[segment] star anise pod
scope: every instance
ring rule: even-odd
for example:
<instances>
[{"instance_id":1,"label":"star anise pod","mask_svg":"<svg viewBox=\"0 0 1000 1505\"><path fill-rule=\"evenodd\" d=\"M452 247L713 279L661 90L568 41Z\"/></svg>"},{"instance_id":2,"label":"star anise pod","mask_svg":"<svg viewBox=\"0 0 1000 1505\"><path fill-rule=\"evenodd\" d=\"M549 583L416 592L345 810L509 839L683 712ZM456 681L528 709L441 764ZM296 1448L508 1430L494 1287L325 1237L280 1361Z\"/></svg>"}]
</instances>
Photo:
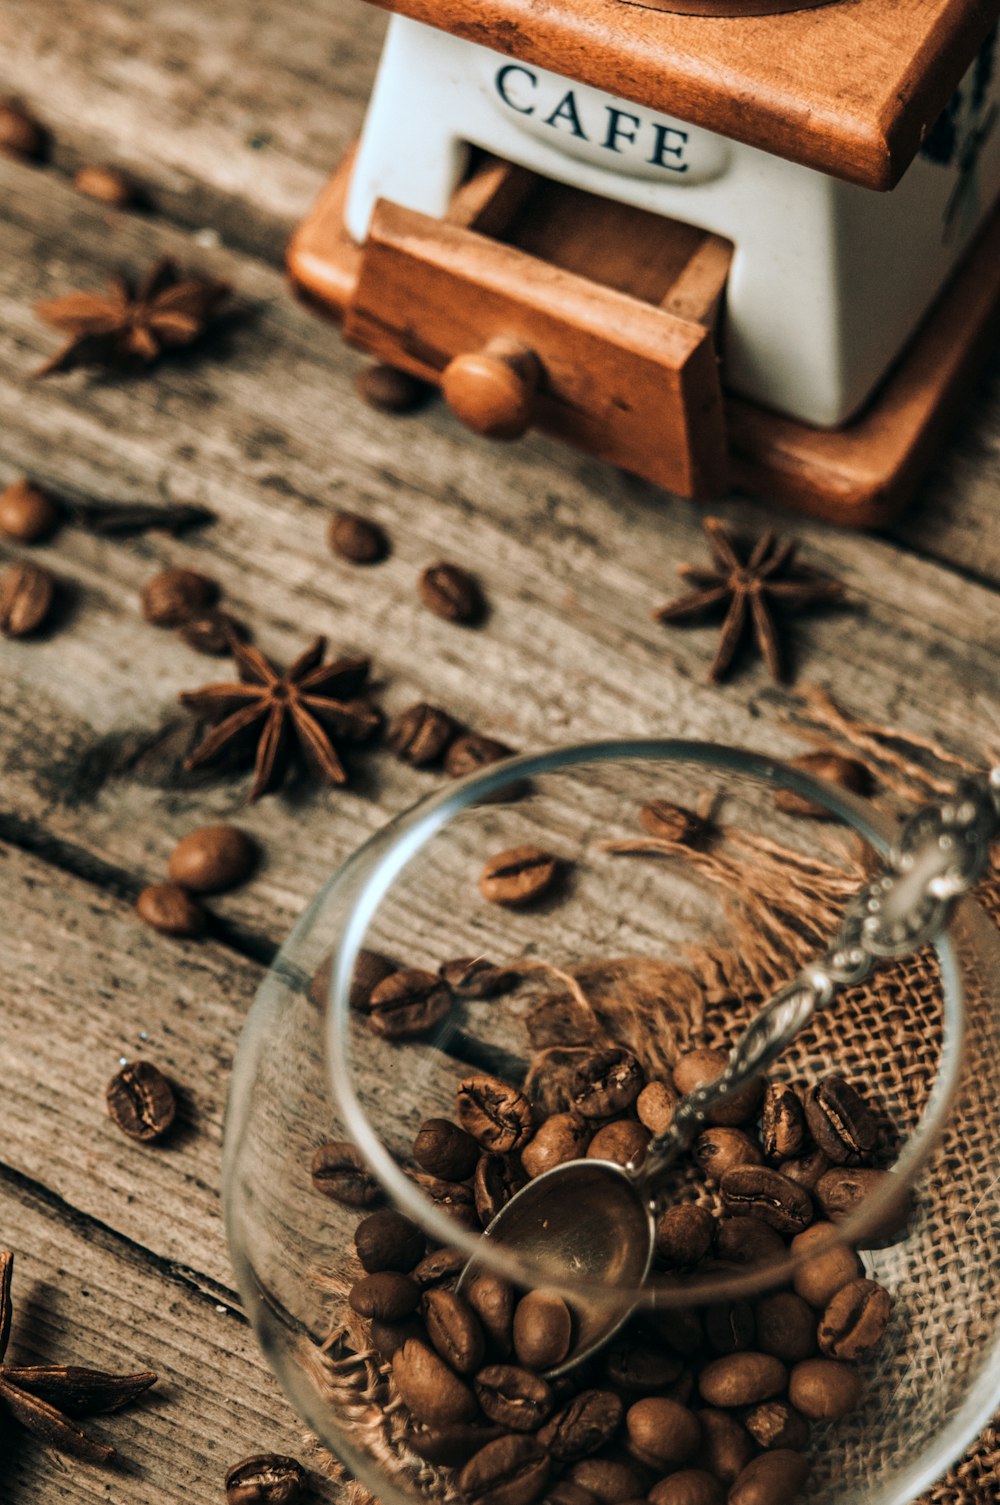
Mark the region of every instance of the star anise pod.
<instances>
[{"instance_id":1,"label":"star anise pod","mask_svg":"<svg viewBox=\"0 0 1000 1505\"><path fill-rule=\"evenodd\" d=\"M149 1371L119 1376L74 1366L15 1366L4 1363L12 1323L11 1284L14 1255L11 1251L0 1251L0 1412L54 1448L94 1462L106 1462L115 1456L113 1447L93 1440L69 1418L116 1411L131 1403L158 1379L155 1373Z\"/></svg>"},{"instance_id":2,"label":"star anise pod","mask_svg":"<svg viewBox=\"0 0 1000 1505\"><path fill-rule=\"evenodd\" d=\"M40 377L81 367L118 368L150 364L167 350L192 344L202 335L231 292L226 284L196 277L182 278L171 258L161 258L142 278L133 290L123 278L113 277L107 294L77 291L35 304L35 315L70 338L66 344L34 374Z\"/></svg>"},{"instance_id":3,"label":"star anise pod","mask_svg":"<svg viewBox=\"0 0 1000 1505\"><path fill-rule=\"evenodd\" d=\"M367 681L370 666L368 658L345 657L323 664L325 640L320 636L282 673L258 650L230 636L230 650L238 665L241 681L211 684L178 696L184 706L214 726L184 764L190 771L230 753L254 749L255 775L248 799L252 802L281 784L291 752L297 747L311 771L326 783L345 784L348 776L337 750L337 743L364 741L377 731L382 721L377 709L358 696Z\"/></svg>"},{"instance_id":4,"label":"star anise pod","mask_svg":"<svg viewBox=\"0 0 1000 1505\"><path fill-rule=\"evenodd\" d=\"M781 614L796 612L815 604L841 601L845 590L842 583L795 565L797 542L781 539L770 529L754 543L746 559L742 559L726 525L718 518L705 518L703 524L713 556L713 568L702 568L682 563L677 572L696 588L654 612L654 619L667 624L695 619L721 608L725 611L720 641L708 677L716 683L726 675L748 627L775 680L782 680L784 669L778 626Z\"/></svg>"}]
</instances>

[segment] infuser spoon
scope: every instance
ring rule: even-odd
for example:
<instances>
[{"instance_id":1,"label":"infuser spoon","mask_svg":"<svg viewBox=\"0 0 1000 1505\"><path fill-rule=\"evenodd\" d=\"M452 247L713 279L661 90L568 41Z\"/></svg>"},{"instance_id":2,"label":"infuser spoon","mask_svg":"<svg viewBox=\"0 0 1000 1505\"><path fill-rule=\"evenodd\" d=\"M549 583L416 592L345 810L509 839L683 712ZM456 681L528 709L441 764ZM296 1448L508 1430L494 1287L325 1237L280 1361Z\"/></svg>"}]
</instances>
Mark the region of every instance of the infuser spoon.
<instances>
[{"instance_id":1,"label":"infuser spoon","mask_svg":"<svg viewBox=\"0 0 1000 1505\"><path fill-rule=\"evenodd\" d=\"M721 1076L689 1093L677 1104L670 1126L650 1142L642 1167L594 1159L566 1161L528 1182L493 1218L482 1237L508 1246L556 1287L584 1282L590 1289L585 1303L573 1301L573 1335L569 1354L545 1375L552 1379L575 1367L612 1339L636 1308L637 1299L623 1301L622 1292L638 1290L648 1277L654 1250L658 1183L703 1127L707 1114L774 1062L812 1017L844 988L863 982L882 961L902 957L933 939L944 928L959 897L970 890L985 871L990 844L1000 832L1000 766L988 774L963 779L949 798L923 806L905 823L890 855L890 870L867 884L849 904L831 946L764 1004L735 1045ZM457 1289L460 1294L482 1267L474 1256L463 1270Z\"/></svg>"}]
</instances>

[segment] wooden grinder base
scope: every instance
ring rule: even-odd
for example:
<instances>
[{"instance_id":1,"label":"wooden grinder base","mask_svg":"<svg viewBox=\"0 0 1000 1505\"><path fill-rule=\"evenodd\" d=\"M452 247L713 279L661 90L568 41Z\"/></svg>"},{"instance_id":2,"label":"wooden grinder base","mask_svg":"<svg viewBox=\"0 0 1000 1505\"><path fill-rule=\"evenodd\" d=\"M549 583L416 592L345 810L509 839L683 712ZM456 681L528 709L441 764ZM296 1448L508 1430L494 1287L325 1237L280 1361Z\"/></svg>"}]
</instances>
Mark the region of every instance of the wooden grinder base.
<instances>
[{"instance_id":1,"label":"wooden grinder base","mask_svg":"<svg viewBox=\"0 0 1000 1505\"><path fill-rule=\"evenodd\" d=\"M859 529L880 526L900 514L944 440L977 373L993 347L1000 324L1000 208L993 214L880 390L859 417L840 430L819 430L725 392L723 406L729 450L729 480L736 486L812 516ZM296 290L315 307L339 320L347 316L349 338L387 360L393 357L392 345L366 328L352 330L350 314L362 275L366 249L353 242L343 226L343 208L354 155L349 153L289 245L288 265ZM510 187L505 180L501 193L482 198L475 218L464 204L457 218L491 234L500 228ZM628 469L663 483L642 456L609 456ZM440 382L441 371L400 353L397 364ZM532 177L517 170L521 184ZM470 197L470 184L456 195Z\"/></svg>"}]
</instances>

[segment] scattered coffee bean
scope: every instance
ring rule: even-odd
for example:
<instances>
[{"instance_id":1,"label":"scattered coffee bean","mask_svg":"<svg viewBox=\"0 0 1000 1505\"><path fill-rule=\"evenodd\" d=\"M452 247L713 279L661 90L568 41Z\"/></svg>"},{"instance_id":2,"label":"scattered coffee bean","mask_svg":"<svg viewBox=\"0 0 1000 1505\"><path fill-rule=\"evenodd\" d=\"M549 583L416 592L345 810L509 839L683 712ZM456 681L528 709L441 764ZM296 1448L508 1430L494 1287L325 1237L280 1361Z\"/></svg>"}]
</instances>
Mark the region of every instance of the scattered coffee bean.
<instances>
[{"instance_id":1,"label":"scattered coffee bean","mask_svg":"<svg viewBox=\"0 0 1000 1505\"><path fill-rule=\"evenodd\" d=\"M679 1100L679 1095L672 1085L663 1081L653 1081L646 1084L638 1096L635 1106L640 1121L655 1135L663 1133L671 1124L674 1110Z\"/></svg>"},{"instance_id":2,"label":"scattered coffee bean","mask_svg":"<svg viewBox=\"0 0 1000 1505\"><path fill-rule=\"evenodd\" d=\"M192 937L198 935L205 929L206 917L203 907L184 889L173 883L148 885L140 893L136 901L136 910L141 919L152 928L164 934L176 937Z\"/></svg>"},{"instance_id":3,"label":"scattered coffee bean","mask_svg":"<svg viewBox=\"0 0 1000 1505\"><path fill-rule=\"evenodd\" d=\"M798 1157L782 1161L778 1167L787 1178L796 1182L810 1192L814 1192L821 1176L830 1168L831 1161L819 1147L815 1147Z\"/></svg>"},{"instance_id":4,"label":"scattered coffee bean","mask_svg":"<svg viewBox=\"0 0 1000 1505\"><path fill-rule=\"evenodd\" d=\"M674 1084L680 1093L685 1095L700 1086L716 1080L728 1064L728 1053L722 1050L698 1049L682 1055L674 1067L673 1076ZM755 1078L723 1103L707 1112L708 1123L718 1126L738 1127L754 1116L765 1085L763 1078Z\"/></svg>"},{"instance_id":5,"label":"scattered coffee bean","mask_svg":"<svg viewBox=\"0 0 1000 1505\"><path fill-rule=\"evenodd\" d=\"M676 1355L666 1352L662 1346L650 1346L637 1342L626 1342L614 1345L608 1352L605 1365L607 1380L618 1388L632 1394L640 1394L664 1389L680 1377L682 1365Z\"/></svg>"},{"instance_id":6,"label":"scattered coffee bean","mask_svg":"<svg viewBox=\"0 0 1000 1505\"><path fill-rule=\"evenodd\" d=\"M806 1417L815 1421L836 1421L849 1413L857 1404L863 1391L863 1380L856 1370L843 1363L824 1358L813 1358L801 1362L792 1369L789 1380L789 1397L793 1406Z\"/></svg>"},{"instance_id":7,"label":"scattered coffee bean","mask_svg":"<svg viewBox=\"0 0 1000 1505\"><path fill-rule=\"evenodd\" d=\"M477 579L467 571L455 565L442 562L428 567L422 572L418 583L419 595L424 605L436 615L450 622L463 625L472 625L482 618L485 603Z\"/></svg>"},{"instance_id":8,"label":"scattered coffee bean","mask_svg":"<svg viewBox=\"0 0 1000 1505\"><path fill-rule=\"evenodd\" d=\"M526 1369L510 1365L496 1364L481 1369L475 1380L474 1389L484 1414L502 1427L519 1432L536 1431L551 1413L554 1397L551 1387L539 1376Z\"/></svg>"},{"instance_id":9,"label":"scattered coffee bean","mask_svg":"<svg viewBox=\"0 0 1000 1505\"><path fill-rule=\"evenodd\" d=\"M658 1482L650 1491L648 1498L650 1505L724 1505L725 1494L721 1484L710 1473L697 1469L685 1469L677 1472Z\"/></svg>"},{"instance_id":10,"label":"scattered coffee bean","mask_svg":"<svg viewBox=\"0 0 1000 1505\"><path fill-rule=\"evenodd\" d=\"M466 1078L460 1083L457 1094L457 1115L461 1124L484 1149L498 1153L513 1153L522 1149L530 1138L533 1127L532 1107L524 1095L496 1078L486 1075L475 1075Z\"/></svg>"},{"instance_id":11,"label":"scattered coffee bean","mask_svg":"<svg viewBox=\"0 0 1000 1505\"><path fill-rule=\"evenodd\" d=\"M611 1161L622 1166L642 1166L651 1136L646 1128L633 1119L623 1119L605 1125L597 1131L587 1150L587 1158Z\"/></svg>"},{"instance_id":12,"label":"scattered coffee bean","mask_svg":"<svg viewBox=\"0 0 1000 1505\"><path fill-rule=\"evenodd\" d=\"M359 1209L369 1207L379 1200L381 1190L362 1155L355 1146L345 1141L331 1141L320 1145L314 1153L311 1165L312 1183L316 1190L343 1205Z\"/></svg>"},{"instance_id":13,"label":"scattered coffee bean","mask_svg":"<svg viewBox=\"0 0 1000 1505\"><path fill-rule=\"evenodd\" d=\"M657 1219L655 1235L657 1254L668 1266L679 1267L693 1266L706 1257L710 1249L716 1224L713 1214L706 1208L693 1203L688 1203L668 1208Z\"/></svg>"},{"instance_id":14,"label":"scattered coffee bean","mask_svg":"<svg viewBox=\"0 0 1000 1505\"><path fill-rule=\"evenodd\" d=\"M22 562L9 566L0 576L0 629L6 637L17 638L28 636L41 628L49 616L55 597L55 580L50 571L32 562Z\"/></svg>"},{"instance_id":15,"label":"scattered coffee bean","mask_svg":"<svg viewBox=\"0 0 1000 1505\"><path fill-rule=\"evenodd\" d=\"M702 1442L697 1461L725 1485L731 1485L754 1456L753 1442L746 1430L731 1413L714 1408L704 1408L696 1412L702 1431Z\"/></svg>"},{"instance_id":16,"label":"scattered coffee bean","mask_svg":"<svg viewBox=\"0 0 1000 1505\"><path fill-rule=\"evenodd\" d=\"M751 1266L772 1262L783 1257L785 1253L785 1246L780 1234L756 1216L734 1216L723 1220L717 1224L715 1236L715 1252L718 1259L728 1263Z\"/></svg>"},{"instance_id":17,"label":"scattered coffee bean","mask_svg":"<svg viewBox=\"0 0 1000 1505\"><path fill-rule=\"evenodd\" d=\"M521 1154L522 1166L529 1177L535 1177L558 1165L584 1156L593 1131L592 1126L578 1112L555 1113L545 1120Z\"/></svg>"},{"instance_id":18,"label":"scattered coffee bean","mask_svg":"<svg viewBox=\"0 0 1000 1505\"><path fill-rule=\"evenodd\" d=\"M141 592L142 613L147 621L156 626L166 628L179 626L196 614L213 605L218 593L218 583L203 574L188 568L172 567L162 571L147 581Z\"/></svg>"},{"instance_id":19,"label":"scattered coffee bean","mask_svg":"<svg viewBox=\"0 0 1000 1505\"><path fill-rule=\"evenodd\" d=\"M803 754L789 760L790 766L853 793L867 794L872 786L872 776L867 766L857 760L829 751L818 751L813 753ZM775 805L781 812L798 816L829 820L837 818L827 808L806 796L787 789L779 789L775 795Z\"/></svg>"},{"instance_id":20,"label":"scattered coffee bean","mask_svg":"<svg viewBox=\"0 0 1000 1505\"><path fill-rule=\"evenodd\" d=\"M643 1497L642 1483L636 1468L617 1460L608 1458L587 1458L573 1464L568 1473L572 1481L590 1492L604 1505L624 1505Z\"/></svg>"},{"instance_id":21,"label":"scattered coffee bean","mask_svg":"<svg viewBox=\"0 0 1000 1505\"><path fill-rule=\"evenodd\" d=\"M382 561L389 552L387 536L378 524L360 514L350 511L338 511L330 520L328 537L331 550L341 558L355 564L368 565Z\"/></svg>"},{"instance_id":22,"label":"scattered coffee bean","mask_svg":"<svg viewBox=\"0 0 1000 1505\"><path fill-rule=\"evenodd\" d=\"M632 1053L622 1048L614 1048L592 1054L576 1071L573 1087L573 1105L578 1112L588 1119L605 1118L624 1111L636 1100L644 1084L644 1075L640 1063Z\"/></svg>"},{"instance_id":23,"label":"scattered coffee bean","mask_svg":"<svg viewBox=\"0 0 1000 1505\"><path fill-rule=\"evenodd\" d=\"M506 1359L511 1355L513 1343L513 1318L515 1302L513 1290L509 1283L489 1272L482 1272L469 1282L465 1294L471 1307L478 1317L485 1333L489 1351L499 1359Z\"/></svg>"},{"instance_id":24,"label":"scattered coffee bean","mask_svg":"<svg viewBox=\"0 0 1000 1505\"><path fill-rule=\"evenodd\" d=\"M439 969L439 974L458 999L490 999L513 989L519 981L519 975L515 970L498 966L484 957L456 958L442 964Z\"/></svg>"},{"instance_id":25,"label":"scattered coffee bean","mask_svg":"<svg viewBox=\"0 0 1000 1505\"><path fill-rule=\"evenodd\" d=\"M877 1348L883 1339L891 1317L892 1298L882 1286L870 1279L857 1279L841 1288L831 1299L819 1323L818 1341L821 1352L829 1358L854 1362L865 1358Z\"/></svg>"},{"instance_id":26,"label":"scattered coffee bean","mask_svg":"<svg viewBox=\"0 0 1000 1505\"><path fill-rule=\"evenodd\" d=\"M652 1311L647 1314L648 1325L671 1350L685 1359L692 1359L704 1343L703 1327L698 1313L690 1307L673 1307L660 1312ZM666 1285L668 1277L661 1276L661 1283Z\"/></svg>"},{"instance_id":27,"label":"scattered coffee bean","mask_svg":"<svg viewBox=\"0 0 1000 1505\"><path fill-rule=\"evenodd\" d=\"M564 1462L582 1458L594 1452L611 1440L621 1423L624 1408L621 1398L612 1391L600 1389L583 1390L575 1396L554 1415L539 1434L539 1441L554 1459Z\"/></svg>"},{"instance_id":28,"label":"scattered coffee bean","mask_svg":"<svg viewBox=\"0 0 1000 1505\"><path fill-rule=\"evenodd\" d=\"M426 402L432 390L428 384L389 364L377 363L367 367L356 378L356 390L365 403L378 411L398 415L412 412Z\"/></svg>"},{"instance_id":29,"label":"scattered coffee bean","mask_svg":"<svg viewBox=\"0 0 1000 1505\"><path fill-rule=\"evenodd\" d=\"M710 829L709 823L693 811L664 799L655 799L643 806L639 813L639 823L647 833L657 839L684 845L696 845L704 839Z\"/></svg>"},{"instance_id":30,"label":"scattered coffee bean","mask_svg":"<svg viewBox=\"0 0 1000 1505\"><path fill-rule=\"evenodd\" d=\"M438 1287L450 1289L457 1280L468 1260L468 1256L460 1249L444 1247L427 1254L412 1270L412 1277L423 1290Z\"/></svg>"},{"instance_id":31,"label":"scattered coffee bean","mask_svg":"<svg viewBox=\"0 0 1000 1505\"><path fill-rule=\"evenodd\" d=\"M870 1222L865 1235L874 1242L896 1238L912 1213L912 1200L908 1189L893 1172L866 1168L837 1167L824 1173L817 1184L816 1197L827 1218L836 1224L858 1212L869 1199L878 1197L886 1200L877 1214L869 1207Z\"/></svg>"},{"instance_id":32,"label":"scattered coffee bean","mask_svg":"<svg viewBox=\"0 0 1000 1505\"><path fill-rule=\"evenodd\" d=\"M377 1352L384 1363L391 1363L396 1353L408 1339L416 1337L422 1341L427 1333L422 1322L414 1318L395 1323L383 1322L376 1319L371 1320L369 1334L371 1345Z\"/></svg>"},{"instance_id":33,"label":"scattered coffee bean","mask_svg":"<svg viewBox=\"0 0 1000 1505\"><path fill-rule=\"evenodd\" d=\"M490 1442L503 1436L502 1430L495 1426L483 1424L457 1424L408 1434L407 1443L422 1459L440 1466L460 1467Z\"/></svg>"},{"instance_id":34,"label":"scattered coffee bean","mask_svg":"<svg viewBox=\"0 0 1000 1505\"><path fill-rule=\"evenodd\" d=\"M759 1349L778 1358L787 1364L793 1364L813 1355L816 1347L816 1314L803 1297L791 1291L780 1291L766 1294L759 1299L756 1306L756 1341Z\"/></svg>"},{"instance_id":35,"label":"scattered coffee bean","mask_svg":"<svg viewBox=\"0 0 1000 1505\"><path fill-rule=\"evenodd\" d=\"M698 1136L692 1149L693 1158L709 1178L719 1183L729 1171L742 1166L756 1166L762 1163L761 1151L754 1139L742 1129L720 1127L711 1127Z\"/></svg>"},{"instance_id":36,"label":"scattered coffee bean","mask_svg":"<svg viewBox=\"0 0 1000 1505\"><path fill-rule=\"evenodd\" d=\"M512 756L512 749L498 740L475 733L467 733L456 738L447 749L444 762L445 771L451 778L460 778L479 771L488 766Z\"/></svg>"},{"instance_id":37,"label":"scattered coffee bean","mask_svg":"<svg viewBox=\"0 0 1000 1505\"><path fill-rule=\"evenodd\" d=\"M370 1214L357 1225L354 1237L356 1251L363 1268L369 1273L385 1271L409 1272L419 1263L425 1251L425 1238L421 1229L405 1216L393 1209L383 1209Z\"/></svg>"},{"instance_id":38,"label":"scattered coffee bean","mask_svg":"<svg viewBox=\"0 0 1000 1505\"><path fill-rule=\"evenodd\" d=\"M485 1357L485 1339L483 1330L473 1310L462 1297L451 1291L440 1289L431 1289L426 1292L423 1302L423 1312L429 1338L439 1355L460 1375L469 1376L481 1368Z\"/></svg>"},{"instance_id":39,"label":"scattered coffee bean","mask_svg":"<svg viewBox=\"0 0 1000 1505\"><path fill-rule=\"evenodd\" d=\"M261 1454L246 1458L231 1467L225 1477L227 1505L295 1505L303 1498L306 1485L306 1474L302 1465L293 1457L275 1454Z\"/></svg>"},{"instance_id":40,"label":"scattered coffee bean","mask_svg":"<svg viewBox=\"0 0 1000 1505\"><path fill-rule=\"evenodd\" d=\"M560 1364L569 1352L572 1333L572 1318L566 1303L557 1295L539 1290L527 1293L517 1304L514 1315L513 1330L514 1350L520 1363L533 1370L547 1370Z\"/></svg>"},{"instance_id":41,"label":"scattered coffee bean","mask_svg":"<svg viewBox=\"0 0 1000 1505\"><path fill-rule=\"evenodd\" d=\"M128 1137L141 1142L150 1142L162 1138L172 1126L176 1112L176 1100L170 1081L158 1067L147 1061L139 1060L125 1064L111 1080L106 1089L106 1104L109 1115L118 1129Z\"/></svg>"},{"instance_id":42,"label":"scattered coffee bean","mask_svg":"<svg viewBox=\"0 0 1000 1505\"><path fill-rule=\"evenodd\" d=\"M545 1505L597 1505L597 1497L571 1480L565 1478L558 1481L547 1490L545 1497Z\"/></svg>"},{"instance_id":43,"label":"scattered coffee bean","mask_svg":"<svg viewBox=\"0 0 1000 1505\"><path fill-rule=\"evenodd\" d=\"M522 1435L510 1435L489 1443L466 1464L458 1478L459 1489L470 1505L531 1505L543 1494L550 1470L549 1458L535 1438Z\"/></svg>"},{"instance_id":44,"label":"scattered coffee bean","mask_svg":"<svg viewBox=\"0 0 1000 1505\"><path fill-rule=\"evenodd\" d=\"M466 1230L480 1232L481 1226L475 1206L474 1193L470 1187L462 1183L418 1173L414 1178L429 1200Z\"/></svg>"},{"instance_id":45,"label":"scattered coffee bean","mask_svg":"<svg viewBox=\"0 0 1000 1505\"><path fill-rule=\"evenodd\" d=\"M703 1369L699 1378L700 1393L710 1405L724 1408L752 1405L771 1398L784 1390L788 1377L787 1369L778 1359L764 1353L744 1351L721 1357L712 1361Z\"/></svg>"},{"instance_id":46,"label":"scattered coffee bean","mask_svg":"<svg viewBox=\"0 0 1000 1505\"><path fill-rule=\"evenodd\" d=\"M813 1215L812 1199L806 1190L770 1167L745 1165L728 1171L719 1182L724 1205L733 1213L748 1213L759 1218L780 1233L799 1233L809 1224Z\"/></svg>"},{"instance_id":47,"label":"scattered coffee bean","mask_svg":"<svg viewBox=\"0 0 1000 1505\"><path fill-rule=\"evenodd\" d=\"M475 1173L474 1190L476 1210L482 1226L486 1228L501 1210L526 1183L527 1179L515 1157L487 1152L480 1157Z\"/></svg>"},{"instance_id":48,"label":"scattered coffee bean","mask_svg":"<svg viewBox=\"0 0 1000 1505\"><path fill-rule=\"evenodd\" d=\"M230 825L216 825L198 828L177 843L168 861L168 875L173 883L198 894L222 892L243 882L252 870L257 854L255 844L245 832Z\"/></svg>"},{"instance_id":49,"label":"scattered coffee bean","mask_svg":"<svg viewBox=\"0 0 1000 1505\"><path fill-rule=\"evenodd\" d=\"M728 1496L728 1505L793 1505L805 1484L809 1471L809 1464L802 1454L788 1449L776 1449L751 1460L733 1483Z\"/></svg>"},{"instance_id":50,"label":"scattered coffee bean","mask_svg":"<svg viewBox=\"0 0 1000 1505\"><path fill-rule=\"evenodd\" d=\"M475 1418L478 1409L474 1394L427 1343L417 1338L410 1338L397 1350L392 1361L393 1377L402 1400L416 1419L432 1427L469 1421Z\"/></svg>"},{"instance_id":51,"label":"scattered coffee bean","mask_svg":"<svg viewBox=\"0 0 1000 1505\"><path fill-rule=\"evenodd\" d=\"M406 1317L415 1311L421 1300L421 1289L415 1280L404 1274L388 1270L365 1276L352 1287L348 1298L351 1308L360 1316L385 1322L394 1322Z\"/></svg>"},{"instance_id":52,"label":"scattered coffee bean","mask_svg":"<svg viewBox=\"0 0 1000 1505\"><path fill-rule=\"evenodd\" d=\"M758 1444L765 1449L781 1448L801 1452L808 1447L810 1434L809 1426L805 1418L784 1400L770 1400L752 1408L743 1419L746 1429Z\"/></svg>"},{"instance_id":53,"label":"scattered coffee bean","mask_svg":"<svg viewBox=\"0 0 1000 1505\"><path fill-rule=\"evenodd\" d=\"M0 534L28 544L39 542L53 532L60 519L59 509L43 489L24 477L9 484L0 494Z\"/></svg>"},{"instance_id":54,"label":"scattered coffee bean","mask_svg":"<svg viewBox=\"0 0 1000 1505\"><path fill-rule=\"evenodd\" d=\"M24 107L13 101L0 102L0 155L27 161L41 159L46 155L49 141L49 133Z\"/></svg>"},{"instance_id":55,"label":"scattered coffee bean","mask_svg":"<svg viewBox=\"0 0 1000 1505\"><path fill-rule=\"evenodd\" d=\"M79 169L73 179L74 187L88 197L116 208L124 208L133 203L136 194L129 179L119 170L112 167L96 165L86 165Z\"/></svg>"},{"instance_id":56,"label":"scattered coffee bean","mask_svg":"<svg viewBox=\"0 0 1000 1505\"><path fill-rule=\"evenodd\" d=\"M740 1299L711 1303L704 1311L703 1323L707 1341L713 1352L719 1354L729 1354L743 1351L752 1347L755 1334L755 1322L753 1309L748 1301Z\"/></svg>"},{"instance_id":57,"label":"scattered coffee bean","mask_svg":"<svg viewBox=\"0 0 1000 1505\"><path fill-rule=\"evenodd\" d=\"M414 1158L424 1171L433 1176L448 1180L463 1181L472 1176L480 1158L479 1146L468 1133L450 1120L442 1118L430 1118L423 1123L414 1141L413 1150Z\"/></svg>"},{"instance_id":58,"label":"scattered coffee bean","mask_svg":"<svg viewBox=\"0 0 1000 1505\"><path fill-rule=\"evenodd\" d=\"M877 1124L874 1116L856 1089L842 1077L831 1074L811 1088L806 1097L805 1112L808 1124L817 1145L835 1164L854 1163L874 1150L877 1138Z\"/></svg>"},{"instance_id":59,"label":"scattered coffee bean","mask_svg":"<svg viewBox=\"0 0 1000 1505\"><path fill-rule=\"evenodd\" d=\"M840 1289L863 1274L863 1266L855 1250L841 1243L829 1243L836 1235L835 1225L828 1222L816 1222L793 1239L790 1248L793 1258L798 1260L812 1251L822 1249L796 1267L792 1279L795 1292L812 1307L824 1309Z\"/></svg>"},{"instance_id":60,"label":"scattered coffee bean","mask_svg":"<svg viewBox=\"0 0 1000 1505\"><path fill-rule=\"evenodd\" d=\"M535 846L525 845L498 853L484 864L478 882L479 892L489 902L500 905L518 907L535 902L552 891L560 872L560 862L551 854Z\"/></svg>"},{"instance_id":61,"label":"scattered coffee bean","mask_svg":"<svg viewBox=\"0 0 1000 1505\"><path fill-rule=\"evenodd\" d=\"M458 723L441 708L422 702L413 705L395 717L390 723L387 735L387 742L390 749L401 761L415 767L427 767L439 761L460 731Z\"/></svg>"},{"instance_id":62,"label":"scattered coffee bean","mask_svg":"<svg viewBox=\"0 0 1000 1505\"><path fill-rule=\"evenodd\" d=\"M764 1153L768 1159L782 1161L798 1155L803 1147L806 1135L805 1116L801 1100L792 1088L786 1084L769 1083L765 1089L761 1111L761 1142Z\"/></svg>"},{"instance_id":63,"label":"scattered coffee bean","mask_svg":"<svg viewBox=\"0 0 1000 1505\"><path fill-rule=\"evenodd\" d=\"M225 611L214 609L209 611L196 613L179 626L178 635L185 644L196 651L210 656L221 657L231 653L233 640L246 643L250 635L246 625Z\"/></svg>"},{"instance_id":64,"label":"scattered coffee bean","mask_svg":"<svg viewBox=\"0 0 1000 1505\"><path fill-rule=\"evenodd\" d=\"M358 952L348 1000L351 1008L360 1011L368 1011L372 992L379 983L399 969L394 961L378 952L363 949ZM310 997L315 1006L325 1009L329 995L333 960L332 955L324 959L314 976L310 985Z\"/></svg>"},{"instance_id":65,"label":"scattered coffee bean","mask_svg":"<svg viewBox=\"0 0 1000 1505\"><path fill-rule=\"evenodd\" d=\"M369 994L367 1010L370 1028L378 1035L391 1040L404 1040L419 1037L441 1024L450 1012L452 1004L450 991L435 973L413 968L393 972L376 985Z\"/></svg>"},{"instance_id":66,"label":"scattered coffee bean","mask_svg":"<svg viewBox=\"0 0 1000 1505\"><path fill-rule=\"evenodd\" d=\"M684 1464L693 1457L701 1441L701 1429L694 1412L662 1396L649 1396L634 1402L626 1413L625 1422L631 1451L644 1463L657 1469Z\"/></svg>"}]
</instances>

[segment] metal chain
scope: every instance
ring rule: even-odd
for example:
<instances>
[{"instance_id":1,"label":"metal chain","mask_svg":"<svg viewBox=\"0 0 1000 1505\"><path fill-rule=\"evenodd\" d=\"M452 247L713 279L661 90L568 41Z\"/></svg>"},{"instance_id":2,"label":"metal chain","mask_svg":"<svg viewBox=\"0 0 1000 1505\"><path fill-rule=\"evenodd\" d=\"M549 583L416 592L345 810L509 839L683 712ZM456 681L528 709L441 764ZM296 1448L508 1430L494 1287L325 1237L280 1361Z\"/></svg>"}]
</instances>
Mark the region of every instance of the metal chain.
<instances>
[{"instance_id":1,"label":"metal chain","mask_svg":"<svg viewBox=\"0 0 1000 1505\"><path fill-rule=\"evenodd\" d=\"M889 856L889 871L870 881L849 904L829 950L804 969L761 1008L731 1052L727 1066L718 1078L695 1089L677 1105L669 1128L651 1141L639 1178L645 1184L660 1174L694 1139L711 1110L747 1084L781 1054L819 1008L825 1007L841 989L864 981L883 960L905 956L931 941L947 924L958 899L973 888L985 872L991 843L1000 833L1000 769L962 779L950 797L924 805L905 822Z\"/></svg>"}]
</instances>

